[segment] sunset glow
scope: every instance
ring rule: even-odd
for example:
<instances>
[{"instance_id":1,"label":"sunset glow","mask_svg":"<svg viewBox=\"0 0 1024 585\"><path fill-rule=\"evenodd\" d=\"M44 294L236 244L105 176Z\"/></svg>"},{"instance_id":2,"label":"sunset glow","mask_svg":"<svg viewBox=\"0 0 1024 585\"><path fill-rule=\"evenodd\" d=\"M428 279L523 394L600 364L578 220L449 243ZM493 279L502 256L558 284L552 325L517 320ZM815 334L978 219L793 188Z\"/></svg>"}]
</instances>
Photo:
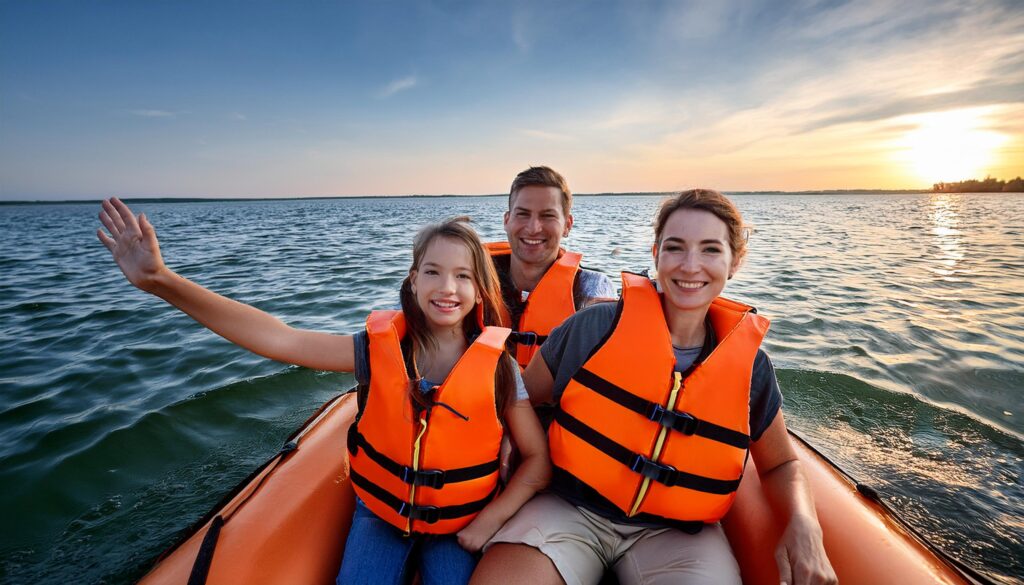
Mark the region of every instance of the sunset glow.
<instances>
[{"instance_id":1,"label":"sunset glow","mask_svg":"<svg viewBox=\"0 0 1024 585\"><path fill-rule=\"evenodd\" d=\"M902 149L897 152L897 159L907 163L923 182L957 181L972 178L984 178L986 169L993 165L998 148L1007 142L1009 137L987 128L986 109L966 109L912 116L909 121L917 126L908 132L900 142Z\"/></svg>"}]
</instances>

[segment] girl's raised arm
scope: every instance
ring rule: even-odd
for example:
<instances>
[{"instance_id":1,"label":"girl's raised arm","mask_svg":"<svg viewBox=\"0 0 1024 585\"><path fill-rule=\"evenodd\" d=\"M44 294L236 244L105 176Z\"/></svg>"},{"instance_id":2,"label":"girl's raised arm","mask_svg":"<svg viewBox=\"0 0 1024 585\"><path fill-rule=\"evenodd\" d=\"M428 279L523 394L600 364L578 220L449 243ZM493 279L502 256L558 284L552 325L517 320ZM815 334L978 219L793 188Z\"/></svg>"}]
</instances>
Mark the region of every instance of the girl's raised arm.
<instances>
[{"instance_id":1,"label":"girl's raised arm","mask_svg":"<svg viewBox=\"0 0 1024 585\"><path fill-rule=\"evenodd\" d=\"M242 347L270 359L320 370L339 371L352 371L354 366L354 344L351 336L330 334L293 328L265 312L215 293L173 272L163 262L154 228L144 214L136 217L125 204L116 198L104 200L99 218L111 235L98 228L97 234L129 282L140 289L163 299L217 334Z\"/></svg>"}]
</instances>

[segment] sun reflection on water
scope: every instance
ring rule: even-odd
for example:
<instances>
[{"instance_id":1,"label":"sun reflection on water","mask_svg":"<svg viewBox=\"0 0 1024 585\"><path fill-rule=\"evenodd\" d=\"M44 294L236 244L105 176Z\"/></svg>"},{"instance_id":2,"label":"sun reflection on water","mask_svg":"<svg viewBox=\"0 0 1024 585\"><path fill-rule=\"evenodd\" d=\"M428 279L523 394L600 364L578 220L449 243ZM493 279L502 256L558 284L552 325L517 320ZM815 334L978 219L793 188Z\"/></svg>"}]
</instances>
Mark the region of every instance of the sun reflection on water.
<instances>
[{"instance_id":1,"label":"sun reflection on water","mask_svg":"<svg viewBox=\"0 0 1024 585\"><path fill-rule=\"evenodd\" d=\"M964 198L958 194L940 194L932 197L930 201L931 209L930 218L932 222L931 232L935 237L935 242L940 254L936 259L940 265L932 270L946 281L960 281L953 276L961 271L957 269L964 258L964 250L961 237L960 222L961 208Z\"/></svg>"}]
</instances>

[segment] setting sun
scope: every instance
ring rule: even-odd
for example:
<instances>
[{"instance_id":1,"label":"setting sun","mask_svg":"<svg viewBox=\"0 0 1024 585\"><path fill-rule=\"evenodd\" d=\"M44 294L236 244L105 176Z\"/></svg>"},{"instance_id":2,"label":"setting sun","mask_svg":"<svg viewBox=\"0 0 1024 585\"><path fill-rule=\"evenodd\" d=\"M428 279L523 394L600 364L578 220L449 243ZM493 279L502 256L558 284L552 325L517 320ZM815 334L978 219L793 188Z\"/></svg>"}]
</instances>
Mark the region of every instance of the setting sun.
<instances>
[{"instance_id":1,"label":"setting sun","mask_svg":"<svg viewBox=\"0 0 1024 585\"><path fill-rule=\"evenodd\" d=\"M905 134L898 144L897 158L919 177L927 182L953 181L986 175L985 170L994 164L996 150L1008 140L1006 136L987 128L987 108L965 109L909 116L905 119L916 127Z\"/></svg>"}]
</instances>

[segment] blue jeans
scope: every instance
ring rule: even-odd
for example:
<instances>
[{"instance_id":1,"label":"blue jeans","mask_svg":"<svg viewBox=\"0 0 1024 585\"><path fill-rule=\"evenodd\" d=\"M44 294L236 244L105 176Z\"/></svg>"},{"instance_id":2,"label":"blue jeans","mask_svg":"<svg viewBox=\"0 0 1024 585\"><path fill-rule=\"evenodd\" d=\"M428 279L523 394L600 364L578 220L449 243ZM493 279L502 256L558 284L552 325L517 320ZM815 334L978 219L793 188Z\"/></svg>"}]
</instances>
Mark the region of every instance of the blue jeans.
<instances>
[{"instance_id":1,"label":"blue jeans","mask_svg":"<svg viewBox=\"0 0 1024 585\"><path fill-rule=\"evenodd\" d=\"M352 523L346 543L342 565L336 581L337 585L376 584L391 584L398 585L410 582L408 561L414 548L418 549L418 566L414 568L419 571L423 585L442 585L468 582L477 562L475 557L460 547L455 535L416 535L407 537L400 531L371 512L358 497Z\"/></svg>"}]
</instances>

